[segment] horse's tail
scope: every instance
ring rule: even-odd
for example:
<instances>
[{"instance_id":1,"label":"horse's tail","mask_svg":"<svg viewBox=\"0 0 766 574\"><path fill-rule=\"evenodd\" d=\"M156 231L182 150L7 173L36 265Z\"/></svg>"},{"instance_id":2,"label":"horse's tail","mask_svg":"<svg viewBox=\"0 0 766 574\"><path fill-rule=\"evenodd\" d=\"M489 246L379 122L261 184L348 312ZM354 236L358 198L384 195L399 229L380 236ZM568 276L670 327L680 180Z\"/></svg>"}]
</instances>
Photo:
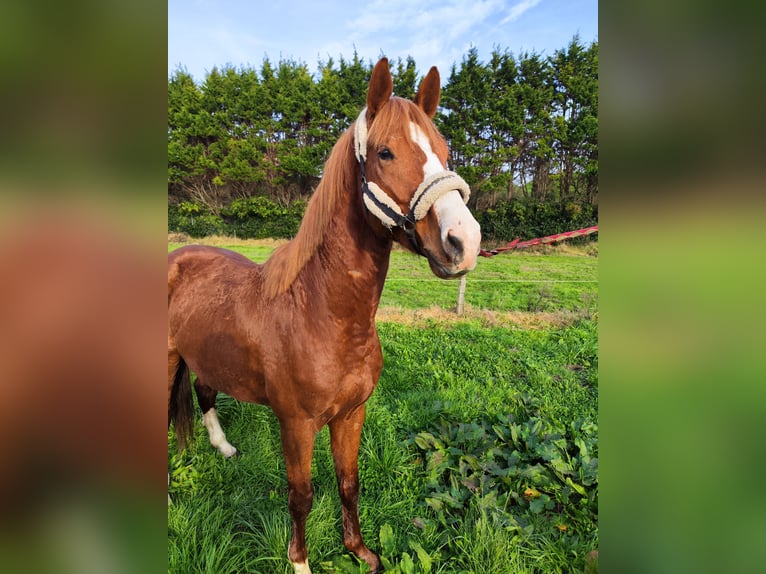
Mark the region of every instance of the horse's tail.
<instances>
[{"instance_id":1,"label":"horse's tail","mask_svg":"<svg viewBox=\"0 0 766 574\"><path fill-rule=\"evenodd\" d=\"M189 370L183 358L179 358L179 363L174 377L174 381L171 389L169 407L169 421L174 423L175 432L179 451L184 450L193 437L194 423L194 412L192 394L192 388Z\"/></svg>"}]
</instances>

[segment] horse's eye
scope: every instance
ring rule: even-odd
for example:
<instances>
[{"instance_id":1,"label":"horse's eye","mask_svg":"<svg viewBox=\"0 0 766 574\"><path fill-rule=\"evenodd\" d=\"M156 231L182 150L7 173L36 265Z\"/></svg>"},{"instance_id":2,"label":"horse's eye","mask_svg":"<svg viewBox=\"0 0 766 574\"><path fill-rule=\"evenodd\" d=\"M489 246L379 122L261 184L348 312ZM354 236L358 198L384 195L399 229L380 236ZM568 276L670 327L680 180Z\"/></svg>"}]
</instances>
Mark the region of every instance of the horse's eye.
<instances>
[{"instance_id":1,"label":"horse's eye","mask_svg":"<svg viewBox=\"0 0 766 574\"><path fill-rule=\"evenodd\" d=\"M382 149L378 151L378 157L382 160L390 160L394 159L394 156L391 151L387 148L382 148Z\"/></svg>"}]
</instances>

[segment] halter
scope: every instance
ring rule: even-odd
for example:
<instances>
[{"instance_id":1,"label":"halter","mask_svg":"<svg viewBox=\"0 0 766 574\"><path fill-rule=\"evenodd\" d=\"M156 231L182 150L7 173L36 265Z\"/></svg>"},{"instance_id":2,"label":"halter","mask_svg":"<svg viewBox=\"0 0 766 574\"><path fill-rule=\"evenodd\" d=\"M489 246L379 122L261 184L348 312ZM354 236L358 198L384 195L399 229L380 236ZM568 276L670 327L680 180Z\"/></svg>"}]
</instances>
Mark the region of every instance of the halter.
<instances>
[{"instance_id":1,"label":"halter","mask_svg":"<svg viewBox=\"0 0 766 574\"><path fill-rule=\"evenodd\" d=\"M354 136L355 144L355 155L360 165L363 200L368 210L388 229L399 228L403 230L418 254L425 255L417 239L414 229L417 222L425 217L432 205L441 197L454 190L458 190L466 204L470 198L470 187L457 173L444 170L427 177L418 187L410 201L408 214L404 214L398 204L374 182L368 182L365 169L367 149L367 125L366 118L367 108L364 108L356 120Z\"/></svg>"}]
</instances>

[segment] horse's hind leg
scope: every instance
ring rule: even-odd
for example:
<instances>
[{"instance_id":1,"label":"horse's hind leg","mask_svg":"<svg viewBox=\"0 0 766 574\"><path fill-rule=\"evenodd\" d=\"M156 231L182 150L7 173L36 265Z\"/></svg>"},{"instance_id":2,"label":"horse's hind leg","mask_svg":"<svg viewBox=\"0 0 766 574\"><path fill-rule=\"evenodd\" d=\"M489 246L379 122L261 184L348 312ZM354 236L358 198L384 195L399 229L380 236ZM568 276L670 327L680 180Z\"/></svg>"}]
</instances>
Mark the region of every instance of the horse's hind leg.
<instances>
[{"instance_id":1,"label":"horse's hind leg","mask_svg":"<svg viewBox=\"0 0 766 574\"><path fill-rule=\"evenodd\" d=\"M331 441L331 448L333 456L342 508L343 539L345 547L367 563L373 572L379 572L381 565L379 557L366 546L361 535L358 511L359 480L358 475L358 457L361 434L365 413L365 406L361 405L353 410L330 421L329 425Z\"/></svg>"},{"instance_id":2,"label":"horse's hind leg","mask_svg":"<svg viewBox=\"0 0 766 574\"><path fill-rule=\"evenodd\" d=\"M228 442L218 419L215 407L215 401L217 394L216 390L201 383L197 380L195 386L195 390L201 410L203 414L203 423L207 430L211 445L220 451L224 456L228 458L237 454L237 449Z\"/></svg>"}]
</instances>

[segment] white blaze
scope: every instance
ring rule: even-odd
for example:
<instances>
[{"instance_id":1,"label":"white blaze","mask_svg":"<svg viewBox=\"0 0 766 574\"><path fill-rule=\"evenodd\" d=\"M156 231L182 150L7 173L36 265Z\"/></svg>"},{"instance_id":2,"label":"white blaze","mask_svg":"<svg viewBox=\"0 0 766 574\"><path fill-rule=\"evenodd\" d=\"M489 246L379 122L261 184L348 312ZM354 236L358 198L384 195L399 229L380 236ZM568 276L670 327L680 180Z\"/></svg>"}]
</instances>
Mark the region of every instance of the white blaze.
<instances>
[{"instance_id":1,"label":"white blaze","mask_svg":"<svg viewBox=\"0 0 766 574\"><path fill-rule=\"evenodd\" d=\"M413 140L417 143L424 153L426 157L426 162L424 166L424 180L428 177L434 174L445 170L445 166L440 161L432 149L429 141L422 129L413 122L410 122L410 133Z\"/></svg>"}]
</instances>

